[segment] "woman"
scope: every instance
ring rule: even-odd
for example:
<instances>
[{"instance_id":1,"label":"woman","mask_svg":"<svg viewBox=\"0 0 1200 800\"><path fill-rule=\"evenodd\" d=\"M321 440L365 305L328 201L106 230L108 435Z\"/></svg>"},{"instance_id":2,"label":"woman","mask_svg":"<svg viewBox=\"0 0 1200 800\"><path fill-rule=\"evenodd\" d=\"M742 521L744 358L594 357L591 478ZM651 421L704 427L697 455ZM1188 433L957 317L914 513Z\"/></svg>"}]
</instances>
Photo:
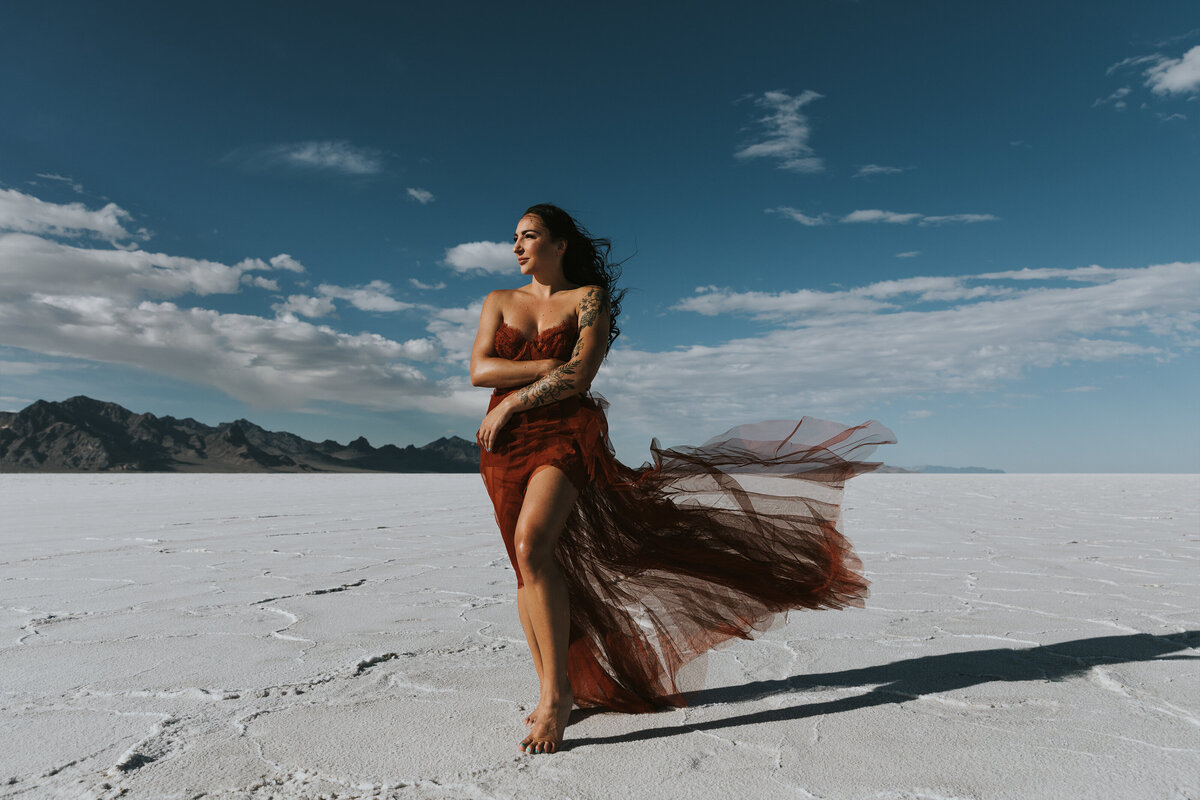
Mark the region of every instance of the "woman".
<instances>
[{"instance_id":1,"label":"woman","mask_svg":"<svg viewBox=\"0 0 1200 800\"><path fill-rule=\"evenodd\" d=\"M873 422L851 428L816 420L741 426L697 448L661 449L653 443L654 462L635 471L613 458L602 401L586 392L616 335L620 300L607 240L594 238L563 210L546 203L529 208L517 223L513 251L529 285L491 292L485 301L471 359L471 383L496 389L478 432L482 473L518 583L517 608L541 685L538 705L525 721L532 728L520 746L528 753L552 753L560 747L573 703L633 712L683 704L680 670L711 648L734 637L747 638L787 609L861 605L867 589L856 557L836 527L843 480L879 465L860 460L877 444L893 440L885 427ZM771 475L772 492L753 492L731 476L731 472ZM791 488L802 486L810 491L780 492L780 478Z\"/></svg>"}]
</instances>

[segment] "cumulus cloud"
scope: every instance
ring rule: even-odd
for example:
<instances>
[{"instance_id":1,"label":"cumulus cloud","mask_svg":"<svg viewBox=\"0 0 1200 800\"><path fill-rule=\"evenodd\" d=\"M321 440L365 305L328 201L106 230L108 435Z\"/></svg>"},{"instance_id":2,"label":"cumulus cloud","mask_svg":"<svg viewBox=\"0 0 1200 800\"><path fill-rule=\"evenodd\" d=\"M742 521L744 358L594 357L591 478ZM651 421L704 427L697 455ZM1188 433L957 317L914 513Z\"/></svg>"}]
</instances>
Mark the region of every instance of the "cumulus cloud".
<instances>
[{"instance_id":1,"label":"cumulus cloud","mask_svg":"<svg viewBox=\"0 0 1200 800\"><path fill-rule=\"evenodd\" d=\"M29 234L0 234L0 294L14 297L42 290L61 291L64 286L79 294L95 294L128 300L140 297L173 298L186 294L203 295L236 293L246 272L272 268L259 259L249 259L230 266L219 262L149 252L76 247Z\"/></svg>"},{"instance_id":2,"label":"cumulus cloud","mask_svg":"<svg viewBox=\"0 0 1200 800\"><path fill-rule=\"evenodd\" d=\"M758 139L734 152L735 158L743 160L758 158L776 159L780 169L804 173L818 172L824 169L823 160L815 156L809 141L811 130L807 117L800 109L823 96L809 89L797 96L789 95L785 90L767 91L753 98L753 104L767 113L755 121L761 132Z\"/></svg>"},{"instance_id":3,"label":"cumulus cloud","mask_svg":"<svg viewBox=\"0 0 1200 800\"><path fill-rule=\"evenodd\" d=\"M422 290L440 290L445 288L446 284L443 282L439 282L431 284L423 282L415 278L410 278L409 283L416 288Z\"/></svg>"},{"instance_id":4,"label":"cumulus cloud","mask_svg":"<svg viewBox=\"0 0 1200 800\"><path fill-rule=\"evenodd\" d=\"M83 203L56 204L12 189L0 189L0 230L66 237L94 236L116 241L129 239L135 236L123 226L131 219L131 215L115 203L110 203L99 209L88 209Z\"/></svg>"},{"instance_id":5,"label":"cumulus cloud","mask_svg":"<svg viewBox=\"0 0 1200 800\"><path fill-rule=\"evenodd\" d=\"M269 259L270 266L275 269L289 271L299 273L303 273L306 271L304 266L298 261L288 254L280 254Z\"/></svg>"},{"instance_id":6,"label":"cumulus cloud","mask_svg":"<svg viewBox=\"0 0 1200 800\"><path fill-rule=\"evenodd\" d=\"M405 360L427 357L433 344L425 340L400 343L372 333L351 335L289 317L269 319L251 315L222 313L205 308L182 308L170 302L142 302L130 307L108 298L38 294L25 303L0 302L0 328L7 343L43 353L131 365L171 377L212 386L255 406L293 409L319 401L334 401L384 410L415 407L438 411L451 390L429 379Z\"/></svg>"},{"instance_id":7,"label":"cumulus cloud","mask_svg":"<svg viewBox=\"0 0 1200 800\"><path fill-rule=\"evenodd\" d=\"M332 315L336 310L332 298L296 294L288 296L284 302L273 304L272 308L280 318L293 318L299 316L311 318L318 318Z\"/></svg>"},{"instance_id":8,"label":"cumulus cloud","mask_svg":"<svg viewBox=\"0 0 1200 800\"><path fill-rule=\"evenodd\" d=\"M810 413L819 408L838 413L897 397L989 391L1024 377L1032 370L1060 364L1138 358L1168 359L1200 342L1200 263L1172 263L1113 273L1102 281L1080 281L1080 285L993 285L998 281L977 275L906 279L835 292L782 292L775 295L707 291L679 302L677 310L740 314L778 323L760 335L664 352L617 348L596 387L610 393L616 415L669 440L686 441L697 426L715 429L729 419L752 419ZM921 308L919 303L966 293L946 306ZM971 295L977 283L997 294ZM721 380L697 380L697 376L721 376ZM679 415L672 431L663 426Z\"/></svg>"},{"instance_id":9,"label":"cumulus cloud","mask_svg":"<svg viewBox=\"0 0 1200 800\"><path fill-rule=\"evenodd\" d=\"M274 292L278 292L280 289L278 281L258 276L242 275L241 280L242 284L259 288Z\"/></svg>"},{"instance_id":10,"label":"cumulus cloud","mask_svg":"<svg viewBox=\"0 0 1200 800\"><path fill-rule=\"evenodd\" d=\"M1188 94L1200 92L1200 44L1188 50L1182 57L1174 59L1164 57L1145 71L1146 82L1153 92L1163 95L1176 94Z\"/></svg>"},{"instance_id":11,"label":"cumulus cloud","mask_svg":"<svg viewBox=\"0 0 1200 800\"><path fill-rule=\"evenodd\" d=\"M324 297L340 299L350 303L354 307L360 310L376 312L395 312L415 308L414 304L398 300L392 296L393 288L389 283L381 280L374 280L364 286L354 287L344 287L328 284L322 284L317 287L317 293Z\"/></svg>"},{"instance_id":12,"label":"cumulus cloud","mask_svg":"<svg viewBox=\"0 0 1200 800\"><path fill-rule=\"evenodd\" d=\"M324 283L317 286L314 295L290 295L285 302L271 306L278 315L296 315L315 318L333 315L336 309L334 300L343 300L359 310L386 313L418 308L418 305L395 299L391 284L381 280L376 280L362 286L346 287Z\"/></svg>"},{"instance_id":13,"label":"cumulus cloud","mask_svg":"<svg viewBox=\"0 0 1200 800\"><path fill-rule=\"evenodd\" d=\"M1143 86L1160 99L1168 99L1179 96L1186 96L1191 99L1200 94L1200 45L1195 45L1176 58L1159 52L1127 58L1110 66L1107 71L1108 75L1123 74L1130 78L1140 79ZM1132 85L1123 85L1106 97L1099 98L1093 103L1093 107L1110 105L1119 111L1127 109L1133 93ZM1161 47L1190 37L1191 33L1159 43ZM1174 115L1159 115L1164 119L1173 119Z\"/></svg>"},{"instance_id":14,"label":"cumulus cloud","mask_svg":"<svg viewBox=\"0 0 1200 800\"><path fill-rule=\"evenodd\" d=\"M0 233L0 339L6 346L54 356L125 365L212 387L258 407L307 408L315 403L336 402L382 410L419 409L435 413L478 414L487 399L464 389L465 378L428 376L419 364L441 360L442 346L435 334L399 341L373 333L348 334L304 319L329 315L338 300L370 311L392 311L413 307L394 297L391 286L382 280L351 288L322 283L313 295L291 295L277 305L274 318L187 305L207 296L236 293L246 284L275 291L279 283L262 275L263 271L303 272L303 265L285 253L266 260L254 258L232 264L146 252L76 246L25 232ZM16 199L37 213L8 217L42 222L22 225L52 236L72 231L111 232L80 208L39 206ZM56 226L46 220L64 220Z\"/></svg>"},{"instance_id":15,"label":"cumulus cloud","mask_svg":"<svg viewBox=\"0 0 1200 800\"><path fill-rule=\"evenodd\" d=\"M505 273L517 271L516 257L513 252L513 245L509 243L480 241L460 244L450 248L446 252L443 263L455 271L461 273Z\"/></svg>"},{"instance_id":16,"label":"cumulus cloud","mask_svg":"<svg viewBox=\"0 0 1200 800\"><path fill-rule=\"evenodd\" d=\"M408 196L423 205L431 203L435 200L433 193L421 188L415 188L409 187L407 191Z\"/></svg>"},{"instance_id":17,"label":"cumulus cloud","mask_svg":"<svg viewBox=\"0 0 1200 800\"><path fill-rule=\"evenodd\" d=\"M915 257L919 255L921 251L907 251L895 254L895 257L900 258L911 258Z\"/></svg>"}]
</instances>

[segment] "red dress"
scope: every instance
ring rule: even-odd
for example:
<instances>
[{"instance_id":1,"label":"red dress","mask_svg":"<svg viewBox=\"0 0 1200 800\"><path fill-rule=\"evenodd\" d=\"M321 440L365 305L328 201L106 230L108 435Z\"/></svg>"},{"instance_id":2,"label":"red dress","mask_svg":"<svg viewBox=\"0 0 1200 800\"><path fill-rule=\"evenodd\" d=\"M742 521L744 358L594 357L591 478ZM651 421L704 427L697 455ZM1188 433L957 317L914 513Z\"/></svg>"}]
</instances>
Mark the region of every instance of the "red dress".
<instances>
[{"instance_id":1,"label":"red dress","mask_svg":"<svg viewBox=\"0 0 1200 800\"><path fill-rule=\"evenodd\" d=\"M515 556L515 529L528 478L541 465L560 467L581 493L555 549L570 594L571 630L567 670L577 704L635 712L685 705L684 689L700 688L699 655L732 638L749 638L789 609L861 606L868 590L860 562L838 528L841 492L845 479L879 466L863 460L876 445L894 441L891 432L874 420L852 428L812 418L740 426L698 447L664 449L652 442L652 462L634 470L616 460L608 438L603 399L585 394L514 414L490 453L481 453L481 471L519 586L522 580ZM531 340L503 323L494 336L496 354L509 360L569 359L578 334L572 320ZM495 406L511 389L494 392L489 409Z\"/></svg>"}]
</instances>

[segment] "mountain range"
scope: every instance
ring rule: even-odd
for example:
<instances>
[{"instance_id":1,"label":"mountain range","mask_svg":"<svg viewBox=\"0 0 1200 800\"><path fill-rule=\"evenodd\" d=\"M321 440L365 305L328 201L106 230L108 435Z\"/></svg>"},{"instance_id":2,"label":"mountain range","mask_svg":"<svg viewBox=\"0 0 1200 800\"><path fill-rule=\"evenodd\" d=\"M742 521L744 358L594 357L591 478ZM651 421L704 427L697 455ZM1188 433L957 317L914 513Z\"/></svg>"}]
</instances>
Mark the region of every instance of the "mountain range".
<instances>
[{"instance_id":1,"label":"mountain range","mask_svg":"<svg viewBox=\"0 0 1200 800\"><path fill-rule=\"evenodd\" d=\"M479 461L478 445L458 437L442 438L421 447L371 446L363 436L345 445L332 440L313 442L287 432L271 432L245 419L209 426L195 420L135 413L117 404L79 396L60 402L37 401L18 412L0 412L0 472L342 472L477 472Z\"/></svg>"},{"instance_id":2,"label":"mountain range","mask_svg":"<svg viewBox=\"0 0 1200 800\"><path fill-rule=\"evenodd\" d=\"M245 419L209 426L190 418L159 417L148 413L137 414L117 404L78 396L59 402L38 400L17 413L0 411L0 473L35 472L402 472L472 473L479 470L479 445L456 436L444 437L420 447L372 446L363 436L345 445L332 440L316 443L287 432L271 432ZM904 468L884 465L877 471L887 473L1000 473L1004 470L975 467L920 466Z\"/></svg>"}]
</instances>

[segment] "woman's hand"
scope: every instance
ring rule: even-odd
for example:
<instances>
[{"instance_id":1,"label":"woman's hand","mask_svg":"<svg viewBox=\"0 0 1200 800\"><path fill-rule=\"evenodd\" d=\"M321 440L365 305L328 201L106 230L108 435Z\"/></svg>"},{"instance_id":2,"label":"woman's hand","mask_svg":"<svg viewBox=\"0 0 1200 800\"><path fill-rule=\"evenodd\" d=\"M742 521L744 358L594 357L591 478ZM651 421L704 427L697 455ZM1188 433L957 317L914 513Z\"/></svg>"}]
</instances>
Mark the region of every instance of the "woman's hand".
<instances>
[{"instance_id":1,"label":"woman's hand","mask_svg":"<svg viewBox=\"0 0 1200 800\"><path fill-rule=\"evenodd\" d=\"M495 449L500 433L510 420L513 414L511 407L507 402L502 401L485 416L477 434L477 439L480 445L486 451L490 452Z\"/></svg>"}]
</instances>

